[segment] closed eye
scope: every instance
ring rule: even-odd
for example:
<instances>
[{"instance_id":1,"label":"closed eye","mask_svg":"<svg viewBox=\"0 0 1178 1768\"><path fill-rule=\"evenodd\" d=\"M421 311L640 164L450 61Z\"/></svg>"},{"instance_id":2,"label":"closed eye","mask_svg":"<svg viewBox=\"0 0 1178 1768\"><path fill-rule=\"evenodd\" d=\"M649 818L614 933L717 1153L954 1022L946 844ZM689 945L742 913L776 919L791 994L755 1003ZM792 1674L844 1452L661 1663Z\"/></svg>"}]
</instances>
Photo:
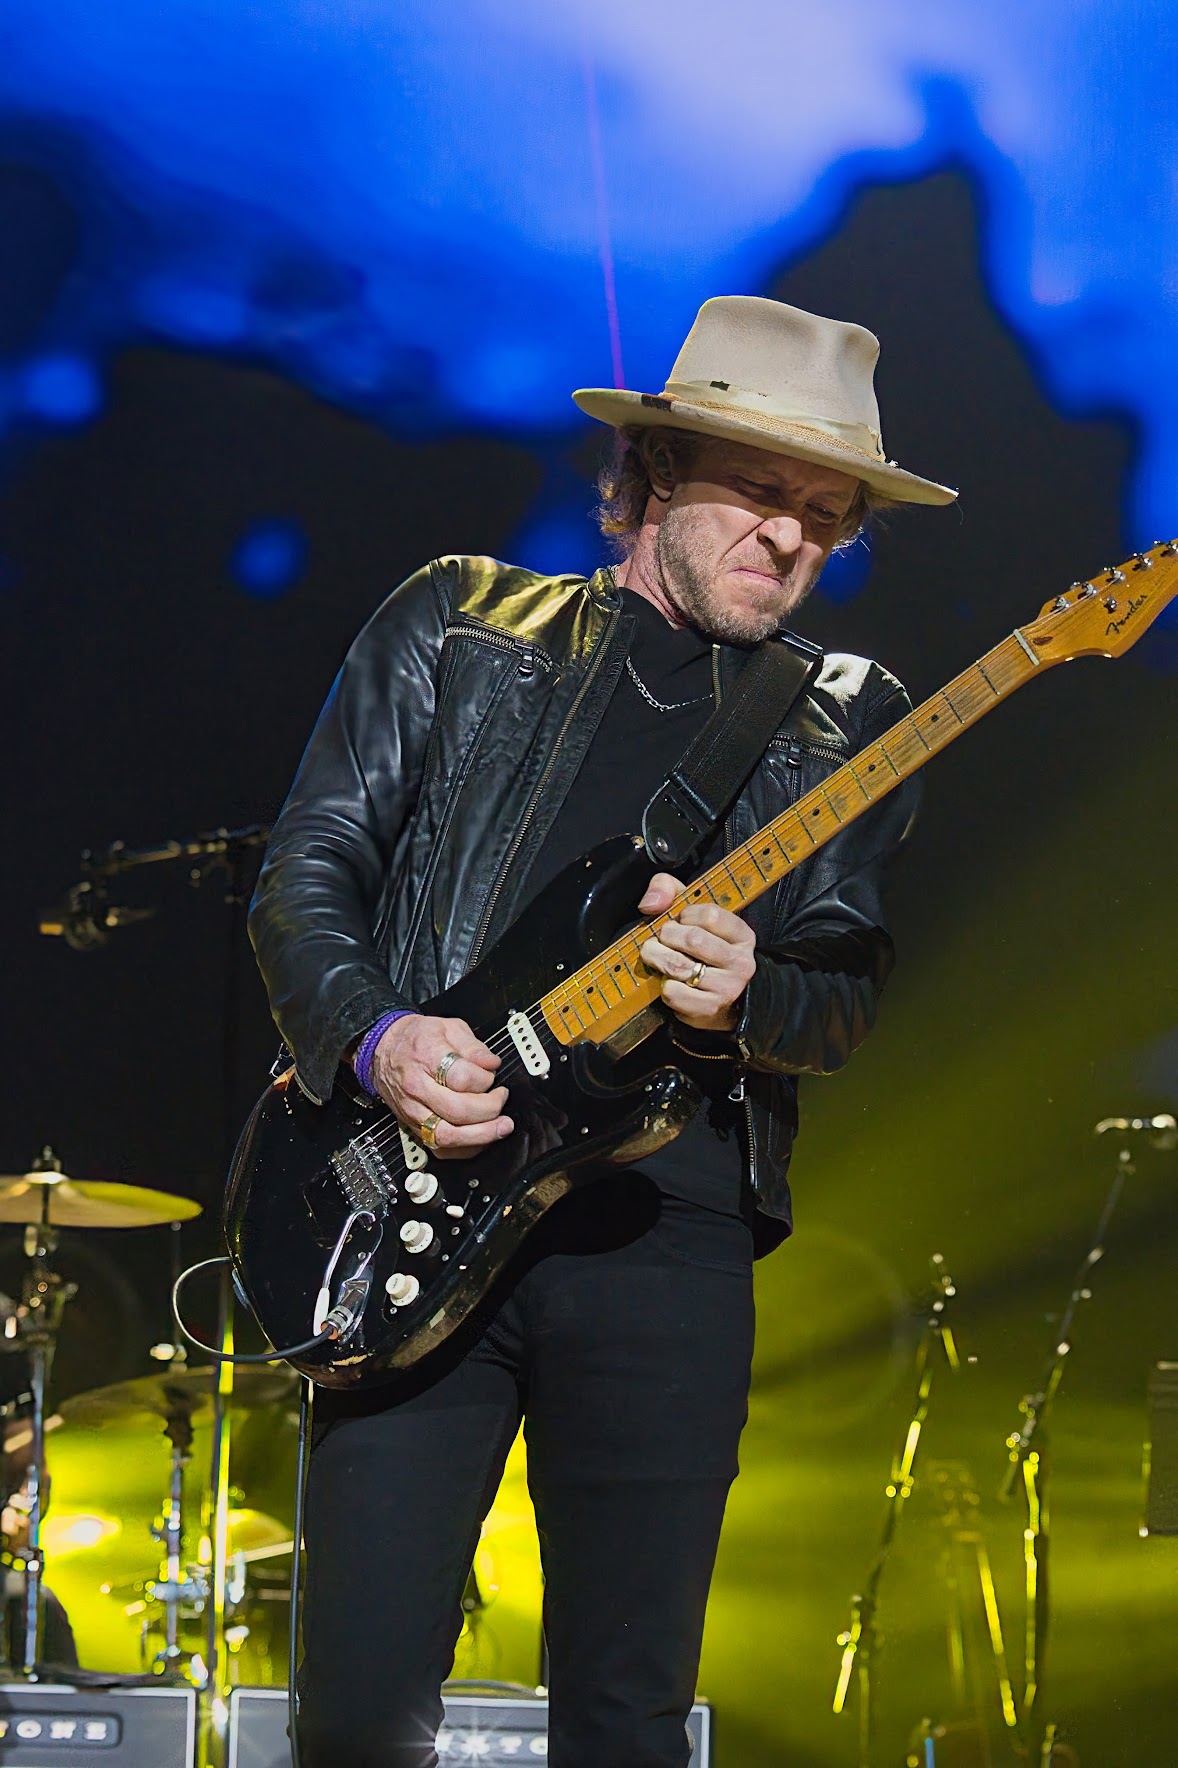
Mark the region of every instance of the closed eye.
<instances>
[{"instance_id":1,"label":"closed eye","mask_svg":"<svg viewBox=\"0 0 1178 1768\"><path fill-rule=\"evenodd\" d=\"M776 486L737 481L735 487L739 493L762 505L781 504L781 494Z\"/></svg>"}]
</instances>

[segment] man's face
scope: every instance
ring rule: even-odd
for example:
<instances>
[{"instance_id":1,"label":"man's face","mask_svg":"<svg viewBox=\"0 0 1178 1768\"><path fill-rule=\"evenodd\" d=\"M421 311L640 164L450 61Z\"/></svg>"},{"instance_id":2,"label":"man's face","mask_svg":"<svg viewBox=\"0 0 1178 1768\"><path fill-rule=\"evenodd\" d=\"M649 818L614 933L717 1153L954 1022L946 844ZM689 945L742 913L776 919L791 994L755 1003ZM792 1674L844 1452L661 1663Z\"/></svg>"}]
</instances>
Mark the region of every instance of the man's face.
<instances>
[{"instance_id":1,"label":"man's face","mask_svg":"<svg viewBox=\"0 0 1178 1768\"><path fill-rule=\"evenodd\" d=\"M759 642L775 630L812 588L839 537L858 490L858 481L849 475L755 447L717 441L703 443L690 480L677 485L668 503L651 505L659 523L655 554L662 590L686 622L717 640L747 644Z\"/></svg>"}]
</instances>

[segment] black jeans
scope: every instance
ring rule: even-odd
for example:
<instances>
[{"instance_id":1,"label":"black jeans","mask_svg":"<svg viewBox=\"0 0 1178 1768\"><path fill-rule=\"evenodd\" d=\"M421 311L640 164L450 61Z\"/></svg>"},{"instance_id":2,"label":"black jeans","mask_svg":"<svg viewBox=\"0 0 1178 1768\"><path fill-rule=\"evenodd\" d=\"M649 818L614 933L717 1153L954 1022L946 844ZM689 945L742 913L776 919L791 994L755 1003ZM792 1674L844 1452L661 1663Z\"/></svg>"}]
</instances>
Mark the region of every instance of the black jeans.
<instances>
[{"instance_id":1,"label":"black jeans","mask_svg":"<svg viewBox=\"0 0 1178 1768\"><path fill-rule=\"evenodd\" d=\"M545 1579L544 1619L550 1659L550 1762L553 1768L685 1768L690 1754L684 1719L693 1700L707 1594L746 1409L753 1334L751 1234L743 1221L662 1195L638 1173L601 1180L552 1208L464 1337L398 1396L321 1396L308 1484L300 1739L307 1768L434 1768L440 1694L460 1629L462 1589L521 1414L525 1420L529 1484L537 1515Z\"/></svg>"}]
</instances>

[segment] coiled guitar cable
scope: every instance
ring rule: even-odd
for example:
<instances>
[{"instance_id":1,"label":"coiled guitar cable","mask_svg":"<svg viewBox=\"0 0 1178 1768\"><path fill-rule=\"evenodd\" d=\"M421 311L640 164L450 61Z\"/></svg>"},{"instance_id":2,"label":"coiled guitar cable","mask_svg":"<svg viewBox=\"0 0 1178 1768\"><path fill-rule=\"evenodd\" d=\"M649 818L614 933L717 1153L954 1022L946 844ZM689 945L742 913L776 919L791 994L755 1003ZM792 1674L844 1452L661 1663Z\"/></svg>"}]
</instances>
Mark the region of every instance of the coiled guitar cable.
<instances>
[{"instance_id":1,"label":"coiled guitar cable","mask_svg":"<svg viewBox=\"0 0 1178 1768\"><path fill-rule=\"evenodd\" d=\"M305 1353L321 1345L337 1342L352 1322L346 1312L337 1309L328 1314L323 1327L316 1335L296 1344L253 1354L227 1353L199 1338L187 1327L179 1311L180 1296L189 1279L204 1269L231 1265L230 1257L223 1255L201 1261L181 1272L172 1286L171 1303L173 1317L182 1336L194 1347L222 1361L237 1364L259 1364L280 1361Z\"/></svg>"}]
</instances>

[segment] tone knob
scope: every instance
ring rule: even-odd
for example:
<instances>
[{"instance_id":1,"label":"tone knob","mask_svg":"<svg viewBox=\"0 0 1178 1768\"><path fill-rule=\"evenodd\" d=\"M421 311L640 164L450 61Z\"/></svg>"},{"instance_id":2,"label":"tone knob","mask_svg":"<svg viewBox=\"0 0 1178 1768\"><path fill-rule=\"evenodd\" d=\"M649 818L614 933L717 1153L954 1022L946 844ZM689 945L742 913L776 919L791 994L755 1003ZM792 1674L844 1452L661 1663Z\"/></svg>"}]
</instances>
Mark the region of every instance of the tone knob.
<instances>
[{"instance_id":1,"label":"tone knob","mask_svg":"<svg viewBox=\"0 0 1178 1768\"><path fill-rule=\"evenodd\" d=\"M387 1279L385 1287L387 1295L395 1307L407 1307L415 1301L420 1291L421 1286L417 1277L411 1274L395 1272Z\"/></svg>"},{"instance_id":2,"label":"tone knob","mask_svg":"<svg viewBox=\"0 0 1178 1768\"><path fill-rule=\"evenodd\" d=\"M400 1240L410 1254L417 1254L426 1251L434 1241L434 1232L428 1223L414 1220L406 1220L400 1228Z\"/></svg>"},{"instance_id":3,"label":"tone knob","mask_svg":"<svg viewBox=\"0 0 1178 1768\"><path fill-rule=\"evenodd\" d=\"M435 1175L427 1171L409 1172L404 1182L404 1189L411 1199L420 1204L427 1204L435 1197L439 1189L439 1182Z\"/></svg>"}]
</instances>

